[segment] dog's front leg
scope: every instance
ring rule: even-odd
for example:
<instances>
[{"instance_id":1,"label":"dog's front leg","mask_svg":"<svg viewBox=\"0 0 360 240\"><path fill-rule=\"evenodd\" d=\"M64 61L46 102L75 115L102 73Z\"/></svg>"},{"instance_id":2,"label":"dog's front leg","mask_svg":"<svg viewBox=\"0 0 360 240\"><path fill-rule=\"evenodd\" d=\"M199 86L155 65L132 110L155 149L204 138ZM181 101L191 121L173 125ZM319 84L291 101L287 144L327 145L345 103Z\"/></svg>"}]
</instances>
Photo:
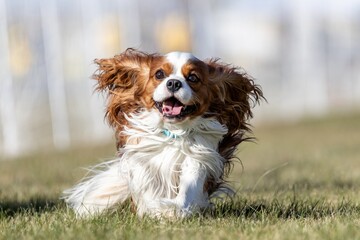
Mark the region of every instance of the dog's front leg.
<instances>
[{"instance_id":1,"label":"dog's front leg","mask_svg":"<svg viewBox=\"0 0 360 240\"><path fill-rule=\"evenodd\" d=\"M168 214L170 216L174 214L179 217L185 217L191 215L191 214L209 206L208 194L204 190L204 186L207 176L207 172L205 166L194 160L188 157L181 165L181 172L179 186L178 185L179 191L177 195L174 199L165 201L170 208Z\"/></svg>"}]
</instances>

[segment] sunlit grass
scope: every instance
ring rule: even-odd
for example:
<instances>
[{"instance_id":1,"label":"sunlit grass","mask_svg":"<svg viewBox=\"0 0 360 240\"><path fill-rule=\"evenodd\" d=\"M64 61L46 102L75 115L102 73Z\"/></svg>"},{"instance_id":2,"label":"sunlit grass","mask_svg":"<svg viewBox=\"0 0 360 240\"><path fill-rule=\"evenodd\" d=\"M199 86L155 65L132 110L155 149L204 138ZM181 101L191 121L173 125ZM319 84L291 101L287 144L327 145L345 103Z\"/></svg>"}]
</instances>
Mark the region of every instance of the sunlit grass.
<instances>
[{"instance_id":1,"label":"sunlit grass","mask_svg":"<svg viewBox=\"0 0 360 240\"><path fill-rule=\"evenodd\" d=\"M138 219L130 210L129 204L118 208L116 212L89 219L76 219L74 215L59 198L62 191L79 181L87 171L82 169L114 155L113 143L98 147L85 146L64 152L46 152L20 158L15 161L0 161L0 239L165 239L360 239L360 115L346 115L314 120L305 120L298 123L282 123L256 127L254 133L258 139L257 143L246 143L241 146L238 154L242 164L236 164L229 181L237 189L237 196L224 202L218 202L215 209L185 220L169 222L165 221L161 222L146 218Z\"/></svg>"}]
</instances>

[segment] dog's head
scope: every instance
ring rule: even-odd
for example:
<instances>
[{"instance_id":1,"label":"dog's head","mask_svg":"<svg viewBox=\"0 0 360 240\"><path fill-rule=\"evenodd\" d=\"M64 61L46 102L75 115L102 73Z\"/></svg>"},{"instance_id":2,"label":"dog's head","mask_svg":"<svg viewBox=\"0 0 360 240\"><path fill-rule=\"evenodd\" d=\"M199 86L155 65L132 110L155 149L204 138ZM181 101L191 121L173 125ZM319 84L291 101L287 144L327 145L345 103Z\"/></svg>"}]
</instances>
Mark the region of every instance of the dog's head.
<instances>
[{"instance_id":1,"label":"dog's head","mask_svg":"<svg viewBox=\"0 0 360 240\"><path fill-rule=\"evenodd\" d=\"M97 90L106 90L109 97L107 109L107 117L110 123L119 133L127 123L124 114L134 113L143 109L156 109L167 124L176 124L187 123L200 116L207 117L214 116L223 124L227 126L230 135L240 130L248 130L247 119L252 117L251 102L256 103L263 96L260 89L248 75L229 65L221 63L216 59L204 61L198 59L189 53L173 52L166 55L149 54L132 49L128 50L112 58L94 60L99 65L94 77L98 82Z\"/></svg>"}]
</instances>

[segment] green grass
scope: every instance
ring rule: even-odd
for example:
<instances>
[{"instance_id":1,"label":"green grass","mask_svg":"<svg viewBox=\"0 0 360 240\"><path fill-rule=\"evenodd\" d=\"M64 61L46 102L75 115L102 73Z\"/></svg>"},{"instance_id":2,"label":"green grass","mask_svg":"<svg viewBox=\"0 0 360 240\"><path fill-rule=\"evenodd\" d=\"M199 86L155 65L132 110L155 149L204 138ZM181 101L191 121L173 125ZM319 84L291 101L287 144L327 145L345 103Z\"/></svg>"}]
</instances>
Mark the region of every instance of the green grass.
<instances>
[{"instance_id":1,"label":"green grass","mask_svg":"<svg viewBox=\"0 0 360 240\"><path fill-rule=\"evenodd\" d=\"M232 200L228 199L224 202L218 202L215 209L189 219L172 222L159 222L148 218L138 219L130 210L128 205L120 207L116 212L90 219L76 219L74 215L59 198L62 191L77 182L86 172L83 168L94 164L105 158L111 157L114 152L113 144L97 147L89 146L58 153L50 151L20 158L12 161L0 161L0 239L181 239L360 239L360 114L330 117L325 119L305 120L298 123L283 123L257 127L254 132L258 140L256 144L247 143L240 146L239 155L243 164L236 164L230 179L231 184L237 189L237 196Z\"/></svg>"}]
</instances>

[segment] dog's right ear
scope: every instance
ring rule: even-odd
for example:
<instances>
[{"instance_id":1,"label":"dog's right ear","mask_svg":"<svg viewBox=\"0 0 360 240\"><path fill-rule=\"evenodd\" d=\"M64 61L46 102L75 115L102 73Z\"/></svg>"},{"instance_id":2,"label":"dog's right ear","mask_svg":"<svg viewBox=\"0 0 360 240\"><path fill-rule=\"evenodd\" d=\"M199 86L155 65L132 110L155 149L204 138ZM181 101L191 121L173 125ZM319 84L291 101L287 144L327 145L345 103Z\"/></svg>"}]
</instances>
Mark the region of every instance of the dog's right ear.
<instances>
[{"instance_id":1,"label":"dog's right ear","mask_svg":"<svg viewBox=\"0 0 360 240\"><path fill-rule=\"evenodd\" d=\"M98 65L98 69L93 76L93 79L97 80L97 85L96 90L103 91L107 94L108 100L106 110L106 117L110 125L115 128L118 142L118 146L120 146L124 140L121 132L127 123L125 115L136 112L138 110L145 107L148 108L150 104L144 97L146 91L146 87L149 80L150 69L152 61L160 56L153 54L148 54L132 49L128 49L124 52L109 59L96 59L95 62Z\"/></svg>"},{"instance_id":2,"label":"dog's right ear","mask_svg":"<svg viewBox=\"0 0 360 240\"><path fill-rule=\"evenodd\" d=\"M110 95L112 91L120 90L124 90L133 88L139 81L139 79L144 79L148 78L151 61L154 55L141 52L130 48L124 52L111 58L105 59L96 59L95 62L98 66L98 69L93 76L94 79L98 81L96 90L109 90Z\"/></svg>"}]
</instances>

